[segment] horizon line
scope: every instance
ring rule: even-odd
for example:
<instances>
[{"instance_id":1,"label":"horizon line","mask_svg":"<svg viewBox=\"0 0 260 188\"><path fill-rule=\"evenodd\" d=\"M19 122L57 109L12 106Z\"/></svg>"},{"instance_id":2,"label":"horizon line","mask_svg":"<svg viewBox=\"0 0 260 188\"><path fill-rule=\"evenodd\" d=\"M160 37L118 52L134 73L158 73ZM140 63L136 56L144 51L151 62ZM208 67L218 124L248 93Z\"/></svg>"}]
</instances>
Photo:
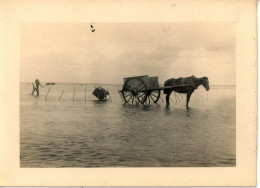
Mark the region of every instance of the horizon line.
<instances>
[{"instance_id":1,"label":"horizon line","mask_svg":"<svg viewBox=\"0 0 260 188\"><path fill-rule=\"evenodd\" d=\"M88 85L86 84L95 85L101 84L110 85L122 85L125 83L104 83L106 82L102 83L98 83L90 82L92 83L82 82L40 82L42 83L46 83L44 84L48 83L63 84L77 84L82 85L80 84ZM236 86L236 84L209 84L212 86ZM35 83L33 82L19 81L21 82L19 83ZM160 84L158 85L162 85L164 84Z\"/></svg>"}]
</instances>

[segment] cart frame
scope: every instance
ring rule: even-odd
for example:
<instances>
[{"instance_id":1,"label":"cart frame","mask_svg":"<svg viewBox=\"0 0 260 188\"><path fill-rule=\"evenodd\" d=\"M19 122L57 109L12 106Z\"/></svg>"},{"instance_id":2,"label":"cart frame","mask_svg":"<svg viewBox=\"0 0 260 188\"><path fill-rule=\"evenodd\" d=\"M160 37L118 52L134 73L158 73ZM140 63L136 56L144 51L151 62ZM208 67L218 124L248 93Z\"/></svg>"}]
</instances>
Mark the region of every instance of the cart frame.
<instances>
[{"instance_id":1,"label":"cart frame","mask_svg":"<svg viewBox=\"0 0 260 188\"><path fill-rule=\"evenodd\" d=\"M138 103L148 106L151 102L156 103L157 103L160 98L161 92L161 90L170 89L172 89L180 87L190 86L192 84L188 84L178 85L172 86L160 87L158 79L158 76L152 77L147 76L149 75L146 75L142 76L137 76L124 78L124 83L122 89L123 90L118 91L123 102L125 103L140 104Z\"/></svg>"}]
</instances>

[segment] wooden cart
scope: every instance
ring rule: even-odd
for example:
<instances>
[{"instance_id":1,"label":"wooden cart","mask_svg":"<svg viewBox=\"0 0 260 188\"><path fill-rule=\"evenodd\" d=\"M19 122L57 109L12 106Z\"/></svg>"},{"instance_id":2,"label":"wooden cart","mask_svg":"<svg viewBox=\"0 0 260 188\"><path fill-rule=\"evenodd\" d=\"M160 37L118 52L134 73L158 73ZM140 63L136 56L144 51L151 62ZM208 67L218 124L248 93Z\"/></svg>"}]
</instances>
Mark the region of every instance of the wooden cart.
<instances>
[{"instance_id":1,"label":"wooden cart","mask_svg":"<svg viewBox=\"0 0 260 188\"><path fill-rule=\"evenodd\" d=\"M129 103L136 104L140 103L144 105L150 105L151 102L156 103L157 103L160 98L161 92L161 90L168 89L172 89L178 87L183 87L191 84L189 84L172 86L160 87L158 79L158 76L152 77L147 76L149 75L143 75L145 76L140 76L130 77L124 78L124 84L121 91L119 91L121 97L124 103Z\"/></svg>"}]
</instances>

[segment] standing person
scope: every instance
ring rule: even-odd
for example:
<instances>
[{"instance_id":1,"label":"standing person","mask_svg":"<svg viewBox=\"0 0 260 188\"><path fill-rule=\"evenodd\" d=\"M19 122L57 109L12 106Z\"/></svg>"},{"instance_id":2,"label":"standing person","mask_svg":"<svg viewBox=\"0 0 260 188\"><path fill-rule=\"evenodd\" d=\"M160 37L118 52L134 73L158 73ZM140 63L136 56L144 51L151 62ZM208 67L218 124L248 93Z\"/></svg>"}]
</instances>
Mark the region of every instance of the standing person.
<instances>
[{"instance_id":1,"label":"standing person","mask_svg":"<svg viewBox=\"0 0 260 188\"><path fill-rule=\"evenodd\" d=\"M35 85L32 83L33 87L32 95L34 94L34 91L36 91L37 92L37 96L39 96L39 84L43 88L44 86L42 86L38 79L35 80ZM35 86L36 85L36 86Z\"/></svg>"}]
</instances>

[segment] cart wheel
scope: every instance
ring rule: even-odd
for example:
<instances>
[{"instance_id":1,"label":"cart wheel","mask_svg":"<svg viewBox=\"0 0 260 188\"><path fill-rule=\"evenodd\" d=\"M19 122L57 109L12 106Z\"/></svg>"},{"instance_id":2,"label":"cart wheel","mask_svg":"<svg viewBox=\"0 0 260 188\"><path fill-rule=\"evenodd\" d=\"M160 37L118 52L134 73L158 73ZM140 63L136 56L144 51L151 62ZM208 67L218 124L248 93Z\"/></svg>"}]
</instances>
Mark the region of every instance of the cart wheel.
<instances>
[{"instance_id":1,"label":"cart wheel","mask_svg":"<svg viewBox=\"0 0 260 188\"><path fill-rule=\"evenodd\" d=\"M139 92L138 95L138 99L141 104L146 105L150 105L151 102L157 103L160 97L160 90L152 90L154 91L149 90L147 91Z\"/></svg>"},{"instance_id":2,"label":"cart wheel","mask_svg":"<svg viewBox=\"0 0 260 188\"><path fill-rule=\"evenodd\" d=\"M155 90L151 92L150 91L149 98L151 98L151 101L155 103L157 103L160 97L160 90Z\"/></svg>"},{"instance_id":3,"label":"cart wheel","mask_svg":"<svg viewBox=\"0 0 260 188\"><path fill-rule=\"evenodd\" d=\"M148 91L141 91L143 92L139 92L137 98L140 103L144 105L149 105L150 103L149 98L147 92Z\"/></svg>"},{"instance_id":4,"label":"cart wheel","mask_svg":"<svg viewBox=\"0 0 260 188\"><path fill-rule=\"evenodd\" d=\"M135 77L127 80L123 86L122 91L122 95L125 103L127 103L131 102L133 105L134 101L135 103L139 103L140 101L138 97L140 92L147 91L147 90L145 82L141 79L137 77L135 79Z\"/></svg>"}]
</instances>

